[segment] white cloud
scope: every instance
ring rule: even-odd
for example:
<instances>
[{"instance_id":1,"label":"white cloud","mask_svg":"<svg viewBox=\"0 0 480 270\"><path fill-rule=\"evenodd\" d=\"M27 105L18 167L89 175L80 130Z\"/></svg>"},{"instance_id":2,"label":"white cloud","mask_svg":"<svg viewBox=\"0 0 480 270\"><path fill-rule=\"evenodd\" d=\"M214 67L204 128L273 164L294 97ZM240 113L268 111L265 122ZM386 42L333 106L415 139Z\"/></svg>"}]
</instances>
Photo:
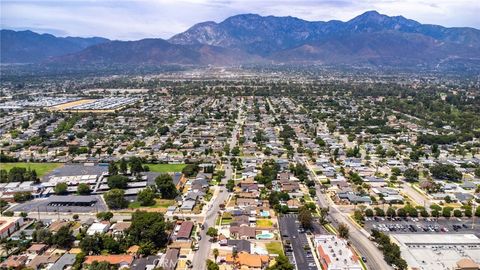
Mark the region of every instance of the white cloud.
<instances>
[{"instance_id":1,"label":"white cloud","mask_svg":"<svg viewBox=\"0 0 480 270\"><path fill-rule=\"evenodd\" d=\"M78 36L102 36L114 39L130 40L148 37L157 37L168 38L174 34L184 31L194 24L202 21L213 20L219 22L230 16L242 13L257 13L262 15L293 16L312 21L337 19L346 21L368 10L375 10L388 15L400 15L426 23L439 24L447 26L468 26L480 28L480 21L477 17L480 12L480 5L477 0L461 0L455 1L439 0L435 1L391 0L366 0L362 1L350 0L301 0L297 1L275 0L260 1L256 0L129 0L52 0L48 1L36 0L1 0L1 27L13 29L29 29L41 32L47 32L63 36L67 35Z\"/></svg>"}]
</instances>

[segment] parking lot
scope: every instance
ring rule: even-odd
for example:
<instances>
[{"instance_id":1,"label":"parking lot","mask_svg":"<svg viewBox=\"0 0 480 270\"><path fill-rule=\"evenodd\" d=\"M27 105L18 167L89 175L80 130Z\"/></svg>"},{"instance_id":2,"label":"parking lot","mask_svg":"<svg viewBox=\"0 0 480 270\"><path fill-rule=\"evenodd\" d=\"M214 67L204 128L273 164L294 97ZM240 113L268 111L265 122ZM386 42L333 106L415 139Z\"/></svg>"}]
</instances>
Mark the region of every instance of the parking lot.
<instances>
[{"instance_id":1,"label":"parking lot","mask_svg":"<svg viewBox=\"0 0 480 270\"><path fill-rule=\"evenodd\" d=\"M288 214L279 218L279 224L285 251L285 254L289 259L291 263L297 266L297 269L306 270L318 270L313 257L314 255L309 247L308 242L307 236L305 232L301 227L296 214Z\"/></svg>"},{"instance_id":2,"label":"parking lot","mask_svg":"<svg viewBox=\"0 0 480 270\"><path fill-rule=\"evenodd\" d=\"M370 231L376 229L382 232L399 234L404 233L423 233L421 234L430 233L460 233L464 234L467 233L480 234L480 219L475 219L475 223L472 230L472 219L462 218L464 219L456 218L452 218L448 219L444 218L398 218L375 217L373 218L366 218L365 223L365 228Z\"/></svg>"}]
</instances>

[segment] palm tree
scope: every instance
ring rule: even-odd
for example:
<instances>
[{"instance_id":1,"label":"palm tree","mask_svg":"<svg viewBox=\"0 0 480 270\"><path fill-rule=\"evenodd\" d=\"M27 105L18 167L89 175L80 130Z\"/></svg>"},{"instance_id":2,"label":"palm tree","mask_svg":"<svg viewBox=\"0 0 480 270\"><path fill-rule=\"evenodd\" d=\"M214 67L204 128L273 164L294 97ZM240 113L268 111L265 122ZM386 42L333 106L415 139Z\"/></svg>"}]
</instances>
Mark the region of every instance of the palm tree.
<instances>
[{"instance_id":1,"label":"palm tree","mask_svg":"<svg viewBox=\"0 0 480 270\"><path fill-rule=\"evenodd\" d=\"M236 260L238 256L238 252L236 248L235 247L232 251L233 264L235 265L236 264Z\"/></svg>"},{"instance_id":2,"label":"palm tree","mask_svg":"<svg viewBox=\"0 0 480 270\"><path fill-rule=\"evenodd\" d=\"M346 224L342 223L341 223L338 228L338 233L340 237L346 239L348 238L349 230L348 226Z\"/></svg>"},{"instance_id":3,"label":"palm tree","mask_svg":"<svg viewBox=\"0 0 480 270\"><path fill-rule=\"evenodd\" d=\"M215 263L217 263L217 258L219 255L219 251L216 247L214 250L213 248L213 254L215 259Z\"/></svg>"}]
</instances>

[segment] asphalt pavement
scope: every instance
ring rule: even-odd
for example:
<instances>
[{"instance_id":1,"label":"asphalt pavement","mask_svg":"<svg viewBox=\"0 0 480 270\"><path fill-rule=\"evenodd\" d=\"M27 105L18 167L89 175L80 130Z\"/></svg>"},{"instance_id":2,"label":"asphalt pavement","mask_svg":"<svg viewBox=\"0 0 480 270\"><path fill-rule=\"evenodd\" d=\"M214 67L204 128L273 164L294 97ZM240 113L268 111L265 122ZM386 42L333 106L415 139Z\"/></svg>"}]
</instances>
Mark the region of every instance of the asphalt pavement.
<instances>
[{"instance_id":1,"label":"asphalt pavement","mask_svg":"<svg viewBox=\"0 0 480 270\"><path fill-rule=\"evenodd\" d=\"M198 243L200 248L195 252L192 263L194 269L202 270L206 270L206 261L208 257L211 247L211 238L205 234L209 227L214 227L217 215L220 209L219 205L227 200L229 194L224 186L219 186L220 190L221 190L215 198L213 198L214 201L211 205L207 212L203 223L204 229L200 231L201 240Z\"/></svg>"},{"instance_id":2,"label":"asphalt pavement","mask_svg":"<svg viewBox=\"0 0 480 270\"><path fill-rule=\"evenodd\" d=\"M383 254L368 238L368 232L358 227L348 218L328 199L326 194L324 194L320 188L320 184L314 172L307 162L303 158L302 160L310 171L309 177L312 177L315 181L316 185L317 201L320 207L328 207L330 220L333 225L337 227L342 223L346 225L349 229L349 241L356 249L360 255L366 258L366 264L369 270L389 270L394 269L383 260Z\"/></svg>"},{"instance_id":3,"label":"asphalt pavement","mask_svg":"<svg viewBox=\"0 0 480 270\"><path fill-rule=\"evenodd\" d=\"M282 237L283 243L290 242L291 246L291 251L288 249L286 249L286 254L292 264L296 265L296 269L303 270L318 270L313 257L315 253L309 248L307 236L304 232L299 232L300 226L297 215L295 214L287 214L279 217L279 225Z\"/></svg>"}]
</instances>

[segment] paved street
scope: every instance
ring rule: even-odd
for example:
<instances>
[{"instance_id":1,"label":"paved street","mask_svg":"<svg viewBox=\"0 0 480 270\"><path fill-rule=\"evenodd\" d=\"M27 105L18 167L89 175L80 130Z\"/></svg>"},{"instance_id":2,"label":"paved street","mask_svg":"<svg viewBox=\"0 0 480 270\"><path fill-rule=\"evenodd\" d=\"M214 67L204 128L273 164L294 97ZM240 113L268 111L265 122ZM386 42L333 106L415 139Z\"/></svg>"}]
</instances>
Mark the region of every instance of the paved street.
<instances>
[{"instance_id":1,"label":"paved street","mask_svg":"<svg viewBox=\"0 0 480 270\"><path fill-rule=\"evenodd\" d=\"M205 228L200 233L201 239L198 243L200 248L195 252L192 263L193 263L194 269L203 270L207 268L205 263L208 257L210 250L211 244L210 237L206 235L208 228L214 226L217 215L220 209L219 205L227 200L229 194L224 186L220 186L221 191L216 198L213 198L214 202L212 204L206 215L203 223Z\"/></svg>"},{"instance_id":2,"label":"paved street","mask_svg":"<svg viewBox=\"0 0 480 270\"><path fill-rule=\"evenodd\" d=\"M200 237L201 235L201 239L198 243L200 248L195 252L192 262L194 269L202 270L206 269L206 261L208 257L211 247L210 237L206 235L208 228L215 226L215 222L219 212L221 204L228 200L229 194L225 186L219 186L220 190L217 197L211 198L214 200L207 212L203 223L204 225L204 230L201 230ZM242 117L243 113L241 109L243 104L243 99L240 106L239 118L235 127L232 133L232 136L230 142L230 150L237 144L237 135L239 131L240 127L242 123ZM233 169L230 163L230 159L228 157L228 161L225 165L225 177L222 181L222 184L224 184L230 179L232 179Z\"/></svg>"},{"instance_id":3,"label":"paved street","mask_svg":"<svg viewBox=\"0 0 480 270\"><path fill-rule=\"evenodd\" d=\"M319 207L328 207L330 219L333 225L337 227L342 223L346 224L349 229L349 240L361 255L362 256L366 257L367 261L366 263L369 270L379 270L394 269L384 261L382 252L368 239L368 233L364 230L359 228L337 208L335 204L324 194L320 188L320 183L317 181L315 173L308 163L303 159L304 163L310 171L310 177L313 177L316 181L316 189Z\"/></svg>"}]
</instances>

